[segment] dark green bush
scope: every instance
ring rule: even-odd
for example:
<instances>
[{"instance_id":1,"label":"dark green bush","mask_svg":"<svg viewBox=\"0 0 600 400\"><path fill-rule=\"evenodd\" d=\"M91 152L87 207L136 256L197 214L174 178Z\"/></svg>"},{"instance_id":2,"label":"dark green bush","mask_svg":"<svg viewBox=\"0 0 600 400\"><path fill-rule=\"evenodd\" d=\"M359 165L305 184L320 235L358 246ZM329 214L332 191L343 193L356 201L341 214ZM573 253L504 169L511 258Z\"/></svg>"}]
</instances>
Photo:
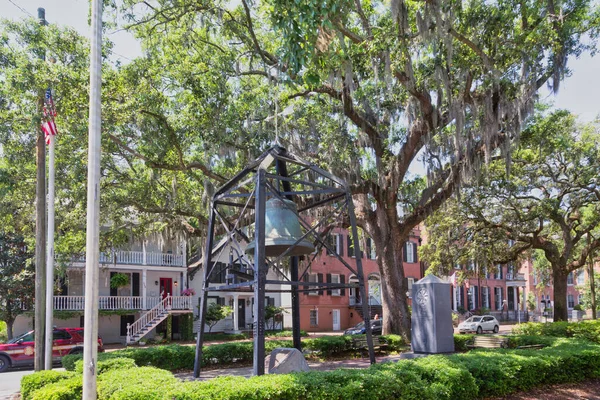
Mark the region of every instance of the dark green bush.
<instances>
[{"instance_id":1,"label":"dark green bush","mask_svg":"<svg viewBox=\"0 0 600 400\"><path fill-rule=\"evenodd\" d=\"M388 345L388 350L393 351L400 351L406 348L407 344L408 345L402 336L390 334L391 335L382 335L381 337Z\"/></svg>"},{"instance_id":2,"label":"dark green bush","mask_svg":"<svg viewBox=\"0 0 600 400\"><path fill-rule=\"evenodd\" d=\"M82 376L76 376L71 378L55 382L47 385L33 392L30 400L80 400L82 397L82 391L83 381Z\"/></svg>"},{"instance_id":3,"label":"dark green bush","mask_svg":"<svg viewBox=\"0 0 600 400\"><path fill-rule=\"evenodd\" d=\"M328 336L311 339L306 339L302 341L303 348L309 350L317 352L322 355L327 356L343 353L351 350L352 344L352 337L344 335L345 336Z\"/></svg>"},{"instance_id":4,"label":"dark green bush","mask_svg":"<svg viewBox=\"0 0 600 400\"><path fill-rule=\"evenodd\" d=\"M470 334L465 334L467 335L454 335L454 339L455 351L457 352L461 352L468 351L467 343L473 339L474 335Z\"/></svg>"},{"instance_id":5,"label":"dark green bush","mask_svg":"<svg viewBox=\"0 0 600 400\"><path fill-rule=\"evenodd\" d=\"M21 381L21 395L23 400L30 400L33 392L49 384L71 378L76 375L70 372L62 372L54 370L45 370L43 371L39 371L29 375L24 376Z\"/></svg>"},{"instance_id":6,"label":"dark green bush","mask_svg":"<svg viewBox=\"0 0 600 400\"><path fill-rule=\"evenodd\" d=\"M135 361L131 358L119 357L100 361L100 359L97 364L97 369L98 375L102 374L110 370L117 369L123 369L132 368L136 367ZM83 374L83 360L79 360L75 362L75 371L79 374Z\"/></svg>"},{"instance_id":7,"label":"dark green bush","mask_svg":"<svg viewBox=\"0 0 600 400\"><path fill-rule=\"evenodd\" d=\"M534 336L572 337L584 339L600 344L600 320L596 320L592 321L570 322L563 321L550 323L526 323L515 326L512 330L513 334L518 334Z\"/></svg>"},{"instance_id":8,"label":"dark green bush","mask_svg":"<svg viewBox=\"0 0 600 400\"><path fill-rule=\"evenodd\" d=\"M168 394L174 391L179 382L170 372L152 367L139 367L128 369L117 369L109 371L100 376L97 387L98 399L125 400L145 400L162 399L166 398ZM173 398L169 394L169 398Z\"/></svg>"}]
</instances>

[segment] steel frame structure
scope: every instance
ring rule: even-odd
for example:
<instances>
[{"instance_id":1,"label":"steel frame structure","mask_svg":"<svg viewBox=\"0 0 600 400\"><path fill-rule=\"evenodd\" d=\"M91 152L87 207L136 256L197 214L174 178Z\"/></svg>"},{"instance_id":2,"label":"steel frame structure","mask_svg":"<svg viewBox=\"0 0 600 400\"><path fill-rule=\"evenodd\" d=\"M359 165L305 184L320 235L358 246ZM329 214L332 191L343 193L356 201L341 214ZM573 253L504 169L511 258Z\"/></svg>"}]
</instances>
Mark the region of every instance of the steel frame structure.
<instances>
[{"instance_id":1,"label":"steel frame structure","mask_svg":"<svg viewBox=\"0 0 600 400\"><path fill-rule=\"evenodd\" d=\"M195 378L200 376L205 319L209 292L253 291L254 295L253 324L254 341L253 374L262 376L265 372L264 362L265 356L265 292L291 292L293 346L301 351L300 324L300 302L299 293L325 288L358 288L361 298L367 299L356 220L350 190L343 180L275 145L269 149L215 192L211 201L203 267L204 277L200 302L199 329L197 337L194 371ZM275 197L291 200L296 203L303 235L279 257L267 258L265 254L265 206L267 199ZM308 282L307 276L310 266L324 246L331 255L337 257L347 269L357 276L359 283L330 283ZM354 266L350 265L325 238L331 227L327 222L341 217L344 213L348 217L354 245ZM230 259L228 267L233 267L233 262L246 267L246 272L230 269L228 279L233 277L242 282L228 282L224 285L211 286L211 275L219 268L215 262L226 248L230 248ZM314 253L304 256L287 256L303 239L312 240L317 249ZM369 357L372 365L375 361L370 323L365 323ZM252 259L246 256L241 244L256 241ZM273 269L281 279L267 279L267 271ZM363 315L369 317L367 301L362 303ZM215 232L224 235L215 247ZM281 269L281 263L289 259L288 267ZM254 223L254 236L248 231ZM281 289L285 285L290 289Z\"/></svg>"}]
</instances>

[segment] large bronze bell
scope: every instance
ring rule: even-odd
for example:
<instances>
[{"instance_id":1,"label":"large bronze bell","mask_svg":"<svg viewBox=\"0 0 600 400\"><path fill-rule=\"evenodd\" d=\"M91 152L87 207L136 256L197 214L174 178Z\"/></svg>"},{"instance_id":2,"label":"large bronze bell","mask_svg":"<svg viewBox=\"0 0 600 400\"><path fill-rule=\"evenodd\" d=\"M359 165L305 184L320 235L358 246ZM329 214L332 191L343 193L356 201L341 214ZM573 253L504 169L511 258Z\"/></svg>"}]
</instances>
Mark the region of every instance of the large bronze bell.
<instances>
[{"instance_id":1,"label":"large bronze bell","mask_svg":"<svg viewBox=\"0 0 600 400\"><path fill-rule=\"evenodd\" d=\"M300 225L298 218L296 204L291 201L286 199L272 198L266 202L265 211L265 255L268 257L277 257L282 254L302 236ZM314 252L315 248L312 243L304 239L297 244L287 255L290 256L296 256L308 254ZM249 254L254 252L255 244L255 240L247 246L245 251Z\"/></svg>"}]
</instances>

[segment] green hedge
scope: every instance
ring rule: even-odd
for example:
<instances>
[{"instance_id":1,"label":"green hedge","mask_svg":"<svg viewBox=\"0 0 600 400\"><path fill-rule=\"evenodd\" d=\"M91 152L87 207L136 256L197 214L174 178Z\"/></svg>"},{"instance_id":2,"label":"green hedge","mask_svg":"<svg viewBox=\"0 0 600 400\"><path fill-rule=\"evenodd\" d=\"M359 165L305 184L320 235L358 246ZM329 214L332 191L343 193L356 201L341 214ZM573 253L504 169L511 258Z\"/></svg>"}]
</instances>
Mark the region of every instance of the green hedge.
<instances>
[{"instance_id":1,"label":"green hedge","mask_svg":"<svg viewBox=\"0 0 600 400\"><path fill-rule=\"evenodd\" d=\"M23 400L30 400L33 392L47 385L77 376L71 372L62 372L54 370L44 370L23 377L21 381L21 395Z\"/></svg>"},{"instance_id":2,"label":"green hedge","mask_svg":"<svg viewBox=\"0 0 600 400\"><path fill-rule=\"evenodd\" d=\"M78 400L82 398L82 394L83 380L82 376L76 376L71 378L55 382L47 385L33 392L30 400Z\"/></svg>"},{"instance_id":3,"label":"green hedge","mask_svg":"<svg viewBox=\"0 0 600 400\"><path fill-rule=\"evenodd\" d=\"M98 361L97 366L98 375L102 374L111 370L118 369L134 368L136 365L134 360L130 358L120 357L110 359ZM82 374L83 372L83 361L81 359L75 362L75 372Z\"/></svg>"},{"instance_id":4,"label":"green hedge","mask_svg":"<svg viewBox=\"0 0 600 400\"><path fill-rule=\"evenodd\" d=\"M585 379L600 378L600 346L585 340L536 336L518 336L508 338L512 347L528 344L547 344L546 348L540 350L484 349L447 356L431 356L414 360L402 360L398 362L378 364L366 369L300 373L288 375L269 375L247 379L242 377L224 377L207 381L179 382L170 372L150 367L139 367L119 369L116 361L111 365L118 369L107 370L98 377L98 388L99 400L175 399L179 400L204 399L293 399L304 398L330 400L357 398L362 400L377 399L470 399L501 396L520 390L526 390L542 384L577 382ZM59 400L80 398L81 380L69 373L47 374L54 371L32 374L28 381L24 380L23 385L29 385L26 400L51 399ZM43 381L48 384L35 391Z\"/></svg>"},{"instance_id":5,"label":"green hedge","mask_svg":"<svg viewBox=\"0 0 600 400\"><path fill-rule=\"evenodd\" d=\"M512 331L514 334L536 336L543 336L564 337L568 338L572 337L576 338L585 339L600 344L600 320L594 320L592 321L570 322L564 321L549 323L525 323L515 326Z\"/></svg>"},{"instance_id":6,"label":"green hedge","mask_svg":"<svg viewBox=\"0 0 600 400\"><path fill-rule=\"evenodd\" d=\"M151 366L168 370L193 369L195 354L195 347L191 346L175 345L156 346L144 348L132 347L112 352L98 353L98 362L116 358L126 358L134 360L137 366ZM202 366L213 365L230 365L236 363L251 363L253 359L253 342L247 341L209 345L203 347ZM308 350L313 351L325 356L353 352L352 342L353 336L328 336L323 338L303 339L303 347ZM401 337L396 335L387 335L382 337L389 343L389 349L395 351L402 349L406 345ZM267 354L277 347L293 347L292 340L269 340L264 343ZM63 357L62 364L69 371L74 371L76 363L84 358L82 354L75 354Z\"/></svg>"},{"instance_id":7,"label":"green hedge","mask_svg":"<svg viewBox=\"0 0 600 400\"><path fill-rule=\"evenodd\" d=\"M470 334L465 334L467 335L454 335L454 339L455 351L460 352L468 351L467 343L473 339L474 335Z\"/></svg>"}]
</instances>

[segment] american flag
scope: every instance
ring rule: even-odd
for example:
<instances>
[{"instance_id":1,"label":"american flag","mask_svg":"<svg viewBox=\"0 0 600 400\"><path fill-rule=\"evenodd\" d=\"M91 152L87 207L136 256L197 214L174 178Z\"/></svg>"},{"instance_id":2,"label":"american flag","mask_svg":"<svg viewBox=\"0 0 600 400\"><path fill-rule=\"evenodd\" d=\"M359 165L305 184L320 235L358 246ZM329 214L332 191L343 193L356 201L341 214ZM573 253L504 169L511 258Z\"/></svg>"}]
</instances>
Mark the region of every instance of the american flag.
<instances>
[{"instance_id":1,"label":"american flag","mask_svg":"<svg viewBox=\"0 0 600 400\"><path fill-rule=\"evenodd\" d=\"M56 115L56 111L52 97L52 92L50 88L48 88L45 93L45 97L43 111L43 116L42 129L45 135L46 144L50 144L50 137L57 135L57 130L54 118Z\"/></svg>"}]
</instances>

